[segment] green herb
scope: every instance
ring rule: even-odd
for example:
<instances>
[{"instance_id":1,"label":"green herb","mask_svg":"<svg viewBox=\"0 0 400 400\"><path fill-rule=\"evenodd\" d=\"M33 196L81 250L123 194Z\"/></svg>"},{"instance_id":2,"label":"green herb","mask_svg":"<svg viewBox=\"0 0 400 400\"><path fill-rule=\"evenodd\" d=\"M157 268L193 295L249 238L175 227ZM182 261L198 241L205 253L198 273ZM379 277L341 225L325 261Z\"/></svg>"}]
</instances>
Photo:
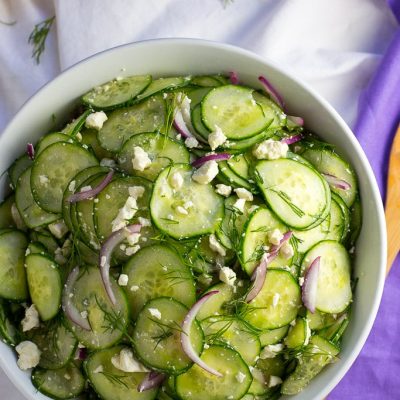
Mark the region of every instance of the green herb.
<instances>
[{"instance_id":1,"label":"green herb","mask_svg":"<svg viewBox=\"0 0 400 400\"><path fill-rule=\"evenodd\" d=\"M302 217L305 215L304 211L302 210L292 202L290 198L286 193L282 191L269 188L269 190L278 195L292 210L297 216L301 218Z\"/></svg>"},{"instance_id":2,"label":"green herb","mask_svg":"<svg viewBox=\"0 0 400 400\"><path fill-rule=\"evenodd\" d=\"M128 378L130 377L126 375L121 375L113 374L109 372L105 371L102 371L101 374L114 384L123 386L127 389L129 389L128 385L122 380Z\"/></svg>"},{"instance_id":3,"label":"green herb","mask_svg":"<svg viewBox=\"0 0 400 400\"><path fill-rule=\"evenodd\" d=\"M28 43L32 45L33 49L32 50L32 59L33 57L38 65L40 62L40 58L43 53L45 49L46 40L50 30L55 20L55 16L47 19L38 24L36 24L28 39Z\"/></svg>"},{"instance_id":4,"label":"green herb","mask_svg":"<svg viewBox=\"0 0 400 400\"><path fill-rule=\"evenodd\" d=\"M162 220L166 222L166 223L173 224L179 224L179 221L173 220L174 219L164 218L159 218Z\"/></svg>"}]
</instances>

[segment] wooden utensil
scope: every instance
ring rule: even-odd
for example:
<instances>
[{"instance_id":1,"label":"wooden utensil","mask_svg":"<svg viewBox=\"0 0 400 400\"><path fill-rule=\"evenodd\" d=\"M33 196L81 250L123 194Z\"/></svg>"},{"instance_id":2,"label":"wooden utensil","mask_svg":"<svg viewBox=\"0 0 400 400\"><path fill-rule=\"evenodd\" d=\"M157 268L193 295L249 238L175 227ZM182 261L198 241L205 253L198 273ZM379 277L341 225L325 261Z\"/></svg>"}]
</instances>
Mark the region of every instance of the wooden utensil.
<instances>
[{"instance_id":1,"label":"wooden utensil","mask_svg":"<svg viewBox=\"0 0 400 400\"><path fill-rule=\"evenodd\" d=\"M389 166L385 212L387 228L388 244L387 273L388 273L400 249L400 125L399 125L393 141L390 157Z\"/></svg>"}]
</instances>

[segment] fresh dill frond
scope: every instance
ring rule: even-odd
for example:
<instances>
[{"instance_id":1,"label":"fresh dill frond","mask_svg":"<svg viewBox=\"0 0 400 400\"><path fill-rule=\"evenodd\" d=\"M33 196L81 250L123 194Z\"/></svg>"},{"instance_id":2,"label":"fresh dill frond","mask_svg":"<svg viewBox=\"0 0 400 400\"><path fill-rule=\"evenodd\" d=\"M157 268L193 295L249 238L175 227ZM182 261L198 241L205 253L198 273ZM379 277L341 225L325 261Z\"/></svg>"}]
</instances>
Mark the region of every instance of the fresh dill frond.
<instances>
[{"instance_id":1,"label":"fresh dill frond","mask_svg":"<svg viewBox=\"0 0 400 400\"><path fill-rule=\"evenodd\" d=\"M166 223L173 224L179 224L179 221L174 220L167 218L158 218L160 219L166 222Z\"/></svg>"},{"instance_id":2,"label":"fresh dill frond","mask_svg":"<svg viewBox=\"0 0 400 400\"><path fill-rule=\"evenodd\" d=\"M126 375L119 375L115 374L105 371L101 371L100 373L111 382L114 384L123 386L127 389L129 389L129 387L127 383L122 380L130 377Z\"/></svg>"},{"instance_id":3,"label":"fresh dill frond","mask_svg":"<svg viewBox=\"0 0 400 400\"><path fill-rule=\"evenodd\" d=\"M301 218L302 217L305 215L304 211L294 204L290 198L286 193L282 191L269 188L270 192L271 191L280 197L291 209L297 216Z\"/></svg>"},{"instance_id":4,"label":"fresh dill frond","mask_svg":"<svg viewBox=\"0 0 400 400\"><path fill-rule=\"evenodd\" d=\"M51 28L55 20L55 15L35 25L33 30L30 35L28 39L28 43L32 45L33 49L32 50L32 57L36 61L36 65L40 63L40 59L45 49L46 41Z\"/></svg>"}]
</instances>

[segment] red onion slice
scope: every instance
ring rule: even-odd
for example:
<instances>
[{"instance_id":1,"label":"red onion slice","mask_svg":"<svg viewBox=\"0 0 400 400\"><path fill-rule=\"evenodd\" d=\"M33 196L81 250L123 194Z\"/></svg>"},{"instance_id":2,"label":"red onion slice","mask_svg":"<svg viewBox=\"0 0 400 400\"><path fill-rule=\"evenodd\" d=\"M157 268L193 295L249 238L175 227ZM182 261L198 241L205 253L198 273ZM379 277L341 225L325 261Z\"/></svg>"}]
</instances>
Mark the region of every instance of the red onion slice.
<instances>
[{"instance_id":1,"label":"red onion slice","mask_svg":"<svg viewBox=\"0 0 400 400\"><path fill-rule=\"evenodd\" d=\"M153 371L146 375L146 376L138 386L137 391L140 392L140 393L160 386L166 378L165 374Z\"/></svg>"},{"instance_id":2,"label":"red onion slice","mask_svg":"<svg viewBox=\"0 0 400 400\"><path fill-rule=\"evenodd\" d=\"M27 145L26 152L28 156L31 160L34 160L35 152L34 147L32 143L28 143Z\"/></svg>"},{"instance_id":3,"label":"red onion slice","mask_svg":"<svg viewBox=\"0 0 400 400\"><path fill-rule=\"evenodd\" d=\"M100 257L99 262L102 280L104 286L109 298L113 305L116 305L116 299L111 285L109 273L110 267L110 263L112 254L116 246L117 246L131 234L140 232L141 228L141 224L134 224L125 227L113 233L104 243L101 248L100 253Z\"/></svg>"},{"instance_id":4,"label":"red onion slice","mask_svg":"<svg viewBox=\"0 0 400 400\"><path fill-rule=\"evenodd\" d=\"M115 172L111 170L106 176L102 182L99 185L92 189L81 192L76 193L72 195L68 198L68 202L73 203L88 199L93 197L100 193L111 181L114 173Z\"/></svg>"},{"instance_id":5,"label":"red onion slice","mask_svg":"<svg viewBox=\"0 0 400 400\"><path fill-rule=\"evenodd\" d=\"M319 256L313 261L306 272L302 289L302 299L305 306L311 313L315 313L316 303L319 271L320 267L320 261L321 257Z\"/></svg>"},{"instance_id":6,"label":"red onion slice","mask_svg":"<svg viewBox=\"0 0 400 400\"><path fill-rule=\"evenodd\" d=\"M269 81L263 76L259 76L258 78L265 90L276 103L283 109L284 109L284 102L281 96L280 95Z\"/></svg>"},{"instance_id":7,"label":"red onion slice","mask_svg":"<svg viewBox=\"0 0 400 400\"><path fill-rule=\"evenodd\" d=\"M85 348L77 348L76 356L76 360L77 359L84 361L87 358L88 354L87 349Z\"/></svg>"},{"instance_id":8,"label":"red onion slice","mask_svg":"<svg viewBox=\"0 0 400 400\"><path fill-rule=\"evenodd\" d=\"M175 112L174 121L173 120L173 125L175 128L183 138L195 137L194 136L189 129L186 124L183 118L183 116L180 110L178 108Z\"/></svg>"},{"instance_id":9,"label":"red onion slice","mask_svg":"<svg viewBox=\"0 0 400 400\"><path fill-rule=\"evenodd\" d=\"M287 119L288 119L293 123L296 125L300 126L304 126L304 119L301 117L287 115Z\"/></svg>"},{"instance_id":10,"label":"red onion slice","mask_svg":"<svg viewBox=\"0 0 400 400\"><path fill-rule=\"evenodd\" d=\"M292 237L293 233L292 231L287 231L283 236L278 245L272 245L270 251L269 250L268 262L270 262L278 255L279 251L284 243L289 240Z\"/></svg>"},{"instance_id":11,"label":"red onion slice","mask_svg":"<svg viewBox=\"0 0 400 400\"><path fill-rule=\"evenodd\" d=\"M338 189L347 190L351 189L352 185L347 182L331 174L325 173L321 173L329 184Z\"/></svg>"},{"instance_id":12,"label":"red onion slice","mask_svg":"<svg viewBox=\"0 0 400 400\"><path fill-rule=\"evenodd\" d=\"M251 279L254 281L251 289L247 295L245 300L248 302L252 301L259 293L261 290L265 282L269 258L266 253L262 258L260 263L256 268L253 273Z\"/></svg>"},{"instance_id":13,"label":"red onion slice","mask_svg":"<svg viewBox=\"0 0 400 400\"><path fill-rule=\"evenodd\" d=\"M229 73L229 77L231 84L236 85L240 84L239 83L239 80L237 72L233 71L230 71Z\"/></svg>"},{"instance_id":14,"label":"red onion slice","mask_svg":"<svg viewBox=\"0 0 400 400\"><path fill-rule=\"evenodd\" d=\"M74 323L83 329L88 331L92 331L90 325L87 319L82 317L78 309L73 305L72 300L73 294L72 290L75 283L79 275L80 270L77 265L71 272L67 279L64 289L62 299L62 308L68 319L69 319Z\"/></svg>"},{"instance_id":15,"label":"red onion slice","mask_svg":"<svg viewBox=\"0 0 400 400\"><path fill-rule=\"evenodd\" d=\"M303 135L302 134L299 134L285 138L281 140L281 143L287 143L285 144L290 145L300 141L303 139Z\"/></svg>"},{"instance_id":16,"label":"red onion slice","mask_svg":"<svg viewBox=\"0 0 400 400\"><path fill-rule=\"evenodd\" d=\"M209 300L209 298L220 292L218 291L211 291L207 293L194 304L187 314L182 324L181 343L183 350L188 357L195 363L206 371L216 376L220 377L224 376L222 374L205 363L199 356L195 351L190 340L190 332L192 324L195 319L197 314L201 308L203 304Z\"/></svg>"},{"instance_id":17,"label":"red onion slice","mask_svg":"<svg viewBox=\"0 0 400 400\"><path fill-rule=\"evenodd\" d=\"M201 157L192 162L192 166L196 168L198 168L202 165L209 161L224 161L230 159L231 155L227 153L215 153L217 154L212 154Z\"/></svg>"}]
</instances>

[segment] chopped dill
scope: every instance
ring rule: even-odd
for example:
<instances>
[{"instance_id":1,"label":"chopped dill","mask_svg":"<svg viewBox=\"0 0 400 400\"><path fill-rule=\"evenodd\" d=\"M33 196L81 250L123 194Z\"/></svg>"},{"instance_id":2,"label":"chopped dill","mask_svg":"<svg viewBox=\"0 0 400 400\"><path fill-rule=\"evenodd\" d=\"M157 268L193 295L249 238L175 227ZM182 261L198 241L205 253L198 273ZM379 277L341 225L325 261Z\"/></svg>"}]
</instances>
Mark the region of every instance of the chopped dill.
<instances>
[{"instance_id":1,"label":"chopped dill","mask_svg":"<svg viewBox=\"0 0 400 400\"><path fill-rule=\"evenodd\" d=\"M130 377L126 375L119 375L115 374L105 371L101 371L100 373L111 382L114 384L123 386L127 389L129 389L128 384L122 380Z\"/></svg>"},{"instance_id":2,"label":"chopped dill","mask_svg":"<svg viewBox=\"0 0 400 400\"><path fill-rule=\"evenodd\" d=\"M50 30L55 20L55 15L35 25L33 30L30 35L28 39L28 43L32 45L33 49L32 50L32 57L36 61L36 65L40 63L40 59L44 51L47 38Z\"/></svg>"},{"instance_id":3,"label":"chopped dill","mask_svg":"<svg viewBox=\"0 0 400 400\"><path fill-rule=\"evenodd\" d=\"M279 196L291 209L297 216L301 218L302 217L305 215L304 211L294 204L290 198L286 193L282 191L269 188L269 190Z\"/></svg>"}]
</instances>

